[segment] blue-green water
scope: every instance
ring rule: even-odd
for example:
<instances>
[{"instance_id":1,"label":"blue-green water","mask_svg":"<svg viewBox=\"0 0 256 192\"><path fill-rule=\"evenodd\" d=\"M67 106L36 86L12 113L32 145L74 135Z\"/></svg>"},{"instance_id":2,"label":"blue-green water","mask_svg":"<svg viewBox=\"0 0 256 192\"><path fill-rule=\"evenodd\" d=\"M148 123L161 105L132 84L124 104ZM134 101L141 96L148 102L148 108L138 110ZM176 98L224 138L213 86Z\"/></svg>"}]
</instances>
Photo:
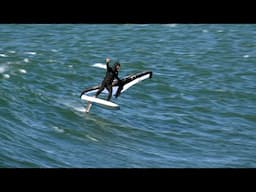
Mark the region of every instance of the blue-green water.
<instances>
[{"instance_id":1,"label":"blue-green water","mask_svg":"<svg viewBox=\"0 0 256 192\"><path fill-rule=\"evenodd\" d=\"M0 167L83 167L107 168L124 167L169 167L173 168L202 167L256 167L256 25L226 25L154 24L149 25L127 24L64 25L14 24L7 25L1 24L0 30ZM146 70L153 70L153 78L145 80L129 89L116 100L111 100L121 106L121 110L113 111L94 105L88 115L84 111L85 103L78 97L84 88L99 84L104 76L104 70L92 66L96 63L104 63L106 57L110 57L112 61L119 60L121 64L120 77Z\"/></svg>"}]
</instances>

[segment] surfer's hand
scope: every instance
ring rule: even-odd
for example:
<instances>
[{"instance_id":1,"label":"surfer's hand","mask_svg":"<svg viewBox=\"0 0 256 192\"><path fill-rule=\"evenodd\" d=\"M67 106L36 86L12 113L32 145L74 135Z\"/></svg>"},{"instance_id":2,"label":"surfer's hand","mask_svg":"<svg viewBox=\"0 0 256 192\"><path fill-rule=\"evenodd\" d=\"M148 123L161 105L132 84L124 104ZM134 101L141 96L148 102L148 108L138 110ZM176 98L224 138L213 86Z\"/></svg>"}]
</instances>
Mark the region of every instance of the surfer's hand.
<instances>
[{"instance_id":1,"label":"surfer's hand","mask_svg":"<svg viewBox=\"0 0 256 192\"><path fill-rule=\"evenodd\" d=\"M106 58L106 63L109 63L110 62L110 58Z\"/></svg>"}]
</instances>

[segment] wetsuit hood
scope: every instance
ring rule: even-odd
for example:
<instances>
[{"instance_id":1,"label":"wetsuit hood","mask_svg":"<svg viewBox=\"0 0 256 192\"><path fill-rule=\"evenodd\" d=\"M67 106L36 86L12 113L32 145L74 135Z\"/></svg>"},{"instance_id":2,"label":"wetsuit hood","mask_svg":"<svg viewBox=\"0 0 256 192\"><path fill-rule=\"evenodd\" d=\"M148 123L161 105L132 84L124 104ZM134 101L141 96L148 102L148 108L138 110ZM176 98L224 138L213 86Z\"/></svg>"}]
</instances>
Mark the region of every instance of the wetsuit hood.
<instances>
[{"instance_id":1,"label":"wetsuit hood","mask_svg":"<svg viewBox=\"0 0 256 192\"><path fill-rule=\"evenodd\" d=\"M116 66L120 66L120 64L121 63L117 62L113 65L113 70L116 71Z\"/></svg>"}]
</instances>

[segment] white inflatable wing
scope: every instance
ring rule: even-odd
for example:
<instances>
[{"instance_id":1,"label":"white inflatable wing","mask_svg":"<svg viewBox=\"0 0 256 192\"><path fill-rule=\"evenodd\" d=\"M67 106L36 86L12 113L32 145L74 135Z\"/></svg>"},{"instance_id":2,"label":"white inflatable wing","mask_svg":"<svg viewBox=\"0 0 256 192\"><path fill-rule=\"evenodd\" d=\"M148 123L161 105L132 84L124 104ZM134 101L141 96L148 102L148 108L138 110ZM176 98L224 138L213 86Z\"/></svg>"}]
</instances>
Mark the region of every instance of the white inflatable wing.
<instances>
[{"instance_id":1,"label":"white inflatable wing","mask_svg":"<svg viewBox=\"0 0 256 192\"><path fill-rule=\"evenodd\" d=\"M152 78L152 71L144 71L142 72L127 76L121 79L121 81L117 82L119 81L115 80L114 83L112 90L112 95L116 95L117 94L118 96L132 86L138 83L143 80L150 78ZM85 94L86 95L91 95L96 93L100 87L100 85L99 85L97 86L96 86L88 88L81 92L80 97ZM102 93L108 94L108 92L106 88L105 88Z\"/></svg>"}]
</instances>

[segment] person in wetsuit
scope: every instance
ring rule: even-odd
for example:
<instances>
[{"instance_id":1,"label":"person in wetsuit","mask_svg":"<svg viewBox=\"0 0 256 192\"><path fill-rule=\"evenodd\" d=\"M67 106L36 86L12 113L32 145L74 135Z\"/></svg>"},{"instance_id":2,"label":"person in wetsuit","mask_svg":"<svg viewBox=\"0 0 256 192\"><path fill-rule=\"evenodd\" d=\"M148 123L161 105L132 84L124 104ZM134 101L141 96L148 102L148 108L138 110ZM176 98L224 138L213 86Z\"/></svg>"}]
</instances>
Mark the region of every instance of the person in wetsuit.
<instances>
[{"instance_id":1,"label":"person in wetsuit","mask_svg":"<svg viewBox=\"0 0 256 192\"><path fill-rule=\"evenodd\" d=\"M113 67L111 67L109 66L110 60L109 58L106 58L106 63L107 69L105 77L101 84L101 85L98 91L96 92L95 97L97 97L104 89L105 87L108 90L109 94L107 98L107 99L109 102L112 96L112 84L115 78L121 83L121 81L118 76L118 72L120 68L120 63L118 62L115 63ZM119 88L118 91L116 95L116 97L119 96L121 90Z\"/></svg>"}]
</instances>

